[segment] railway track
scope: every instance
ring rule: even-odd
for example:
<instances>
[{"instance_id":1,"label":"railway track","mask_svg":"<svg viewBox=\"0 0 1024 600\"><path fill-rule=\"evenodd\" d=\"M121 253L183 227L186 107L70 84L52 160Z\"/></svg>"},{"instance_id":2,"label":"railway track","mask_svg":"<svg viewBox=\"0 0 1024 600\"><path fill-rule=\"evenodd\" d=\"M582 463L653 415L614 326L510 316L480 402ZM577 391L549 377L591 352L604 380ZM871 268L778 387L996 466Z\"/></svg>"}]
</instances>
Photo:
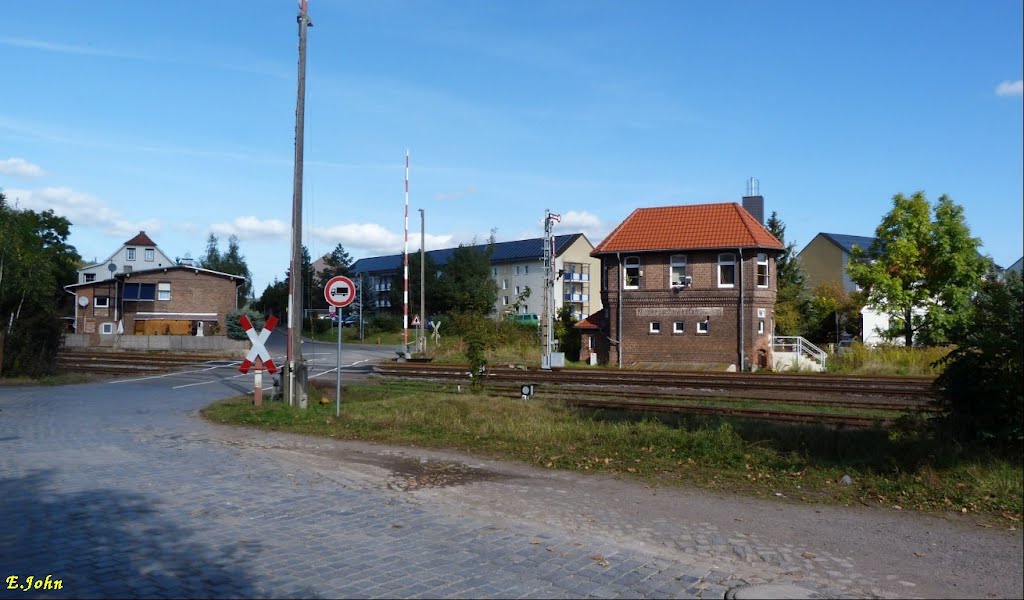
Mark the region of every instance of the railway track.
<instances>
[{"instance_id":1,"label":"railway track","mask_svg":"<svg viewBox=\"0 0 1024 600\"><path fill-rule=\"evenodd\" d=\"M57 359L58 366L62 371L106 375L143 374L158 374L189 366L208 365L217 361L236 362L236 360L222 355L208 354L123 352L81 351L61 351Z\"/></svg>"},{"instance_id":2,"label":"railway track","mask_svg":"<svg viewBox=\"0 0 1024 600\"><path fill-rule=\"evenodd\" d=\"M820 423L856 427L868 427L891 424L900 414L928 409L932 380L925 378L689 372L595 370L541 371L499 367L486 369L485 378L490 388L518 396L519 384L535 384L535 396L541 399L560 400L576 407L624 410L643 412L703 414L797 423ZM377 373L387 377L441 381L467 381L468 367L457 365L434 365L419 363L387 363L376 366ZM748 406L752 402L763 404L764 408Z\"/></svg>"}]
</instances>

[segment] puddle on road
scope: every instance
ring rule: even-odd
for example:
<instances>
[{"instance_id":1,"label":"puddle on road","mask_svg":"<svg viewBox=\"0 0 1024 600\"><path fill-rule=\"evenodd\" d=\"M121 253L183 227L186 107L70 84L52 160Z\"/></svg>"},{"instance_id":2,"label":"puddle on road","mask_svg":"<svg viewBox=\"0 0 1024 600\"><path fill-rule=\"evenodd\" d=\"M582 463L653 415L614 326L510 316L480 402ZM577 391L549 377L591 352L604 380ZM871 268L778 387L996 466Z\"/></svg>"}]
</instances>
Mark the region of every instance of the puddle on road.
<instances>
[{"instance_id":1,"label":"puddle on road","mask_svg":"<svg viewBox=\"0 0 1024 600\"><path fill-rule=\"evenodd\" d=\"M496 480L504 476L494 472L457 463L408 459L394 459L390 465L392 473L387 482L387 487L394 490L405 491L415 491L420 489L439 488L463 485L476 482Z\"/></svg>"}]
</instances>

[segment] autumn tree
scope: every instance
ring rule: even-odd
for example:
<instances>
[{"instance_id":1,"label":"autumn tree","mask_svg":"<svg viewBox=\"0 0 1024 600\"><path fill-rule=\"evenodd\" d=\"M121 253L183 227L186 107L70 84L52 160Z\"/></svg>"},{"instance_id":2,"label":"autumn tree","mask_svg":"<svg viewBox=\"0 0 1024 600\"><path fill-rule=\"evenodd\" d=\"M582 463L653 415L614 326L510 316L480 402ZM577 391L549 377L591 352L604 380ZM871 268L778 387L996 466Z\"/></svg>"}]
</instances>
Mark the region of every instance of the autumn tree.
<instances>
[{"instance_id":1,"label":"autumn tree","mask_svg":"<svg viewBox=\"0 0 1024 600\"><path fill-rule=\"evenodd\" d=\"M923 192L918 192L909 197L897 193L893 198L892 207L876 230L875 241L868 251L854 247L847 269L851 279L864 290L866 304L892 318L908 346L912 344L918 332L918 342L928 344L945 343L951 330L970 319L969 300L980 286L986 273L991 269L991 260L978 253L980 240L971 236L961 208L945 195L940 197L933 211Z\"/></svg>"}]
</instances>

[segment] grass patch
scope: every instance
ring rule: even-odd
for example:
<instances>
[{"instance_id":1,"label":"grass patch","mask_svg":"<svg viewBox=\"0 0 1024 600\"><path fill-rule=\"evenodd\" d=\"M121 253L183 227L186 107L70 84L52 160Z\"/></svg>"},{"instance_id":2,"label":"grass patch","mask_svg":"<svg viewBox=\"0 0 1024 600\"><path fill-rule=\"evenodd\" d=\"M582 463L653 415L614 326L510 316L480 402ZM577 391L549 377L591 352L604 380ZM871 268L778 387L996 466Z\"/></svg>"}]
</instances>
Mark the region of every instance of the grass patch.
<instances>
[{"instance_id":1,"label":"grass patch","mask_svg":"<svg viewBox=\"0 0 1024 600\"><path fill-rule=\"evenodd\" d=\"M38 378L22 377L0 377L0 386L54 386L90 383L99 380L95 375L76 373L58 373L58 374L46 376Z\"/></svg>"},{"instance_id":2,"label":"grass patch","mask_svg":"<svg viewBox=\"0 0 1024 600\"><path fill-rule=\"evenodd\" d=\"M934 366L935 362L950 353L955 348L951 346L935 347L915 347L889 346L867 347L856 341L852 346L841 353L828 355L827 364L828 372L835 373L870 375L936 376L942 372L942 366Z\"/></svg>"},{"instance_id":3,"label":"grass patch","mask_svg":"<svg viewBox=\"0 0 1024 600\"><path fill-rule=\"evenodd\" d=\"M556 401L528 401L491 395L449 392L452 386L383 382L346 387L340 419L333 415L333 386L321 390L330 403L310 402L310 409L304 411L273 402L256 409L246 397L215 403L202 411L211 421L333 437L457 449L500 459L521 461L543 467L620 474L663 484L683 483L762 496L783 496L809 502L858 503L927 511L964 511L1015 523L1021 518L1024 472L1020 464L989 456L968 456L908 430L841 430L804 426L792 426L707 417L672 416L663 418L595 410L573 410ZM843 474L853 477L854 485L840 485Z\"/></svg>"}]
</instances>

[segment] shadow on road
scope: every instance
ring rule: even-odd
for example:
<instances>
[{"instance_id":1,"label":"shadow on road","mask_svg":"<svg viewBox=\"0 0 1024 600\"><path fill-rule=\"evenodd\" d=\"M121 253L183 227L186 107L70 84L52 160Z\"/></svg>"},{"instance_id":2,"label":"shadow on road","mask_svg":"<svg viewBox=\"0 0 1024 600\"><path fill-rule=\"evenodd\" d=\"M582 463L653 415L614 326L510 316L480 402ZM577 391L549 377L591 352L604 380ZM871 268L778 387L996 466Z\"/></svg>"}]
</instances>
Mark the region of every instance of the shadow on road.
<instances>
[{"instance_id":1,"label":"shadow on road","mask_svg":"<svg viewBox=\"0 0 1024 600\"><path fill-rule=\"evenodd\" d=\"M20 478L0 478L0 513L3 517L0 532L0 566L4 580L0 584L0 597L253 597L257 595L243 564L262 550L259 543L240 542L213 547L195 539L201 533L173 522L144 495L112 489L95 489L69 493L54 493L56 472L52 470L38 470ZM9 588L11 575L18 577L17 586L24 586L29 578L61 580L62 590Z\"/></svg>"}]
</instances>

